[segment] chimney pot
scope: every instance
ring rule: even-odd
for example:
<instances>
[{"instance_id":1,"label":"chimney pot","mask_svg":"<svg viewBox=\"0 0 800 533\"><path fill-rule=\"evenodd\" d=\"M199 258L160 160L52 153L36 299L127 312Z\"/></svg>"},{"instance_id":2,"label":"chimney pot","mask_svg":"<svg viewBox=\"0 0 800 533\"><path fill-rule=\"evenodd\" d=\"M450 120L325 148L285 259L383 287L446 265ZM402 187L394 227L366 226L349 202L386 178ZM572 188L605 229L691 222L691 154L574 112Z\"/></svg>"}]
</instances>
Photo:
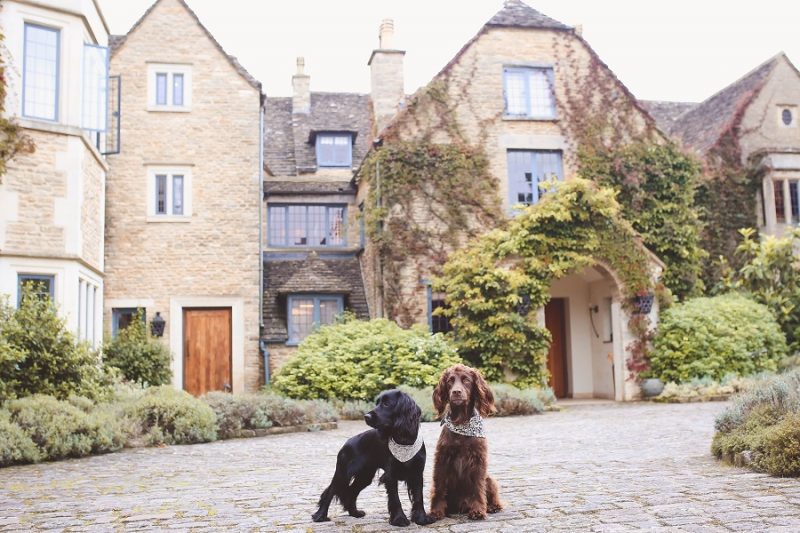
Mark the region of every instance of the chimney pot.
<instances>
[{"instance_id":1,"label":"chimney pot","mask_svg":"<svg viewBox=\"0 0 800 533\"><path fill-rule=\"evenodd\" d=\"M297 71L296 74L299 75L304 75L304 71L305 61L303 56L299 56L296 60Z\"/></svg>"},{"instance_id":2,"label":"chimney pot","mask_svg":"<svg viewBox=\"0 0 800 533\"><path fill-rule=\"evenodd\" d=\"M379 35L379 49L393 49L394 43L393 44L394 34L394 24L393 19L383 19L380 26Z\"/></svg>"},{"instance_id":3,"label":"chimney pot","mask_svg":"<svg viewBox=\"0 0 800 533\"><path fill-rule=\"evenodd\" d=\"M579 24L574 27L574 32L577 36L581 37L583 32L583 26L580 24Z\"/></svg>"}]
</instances>

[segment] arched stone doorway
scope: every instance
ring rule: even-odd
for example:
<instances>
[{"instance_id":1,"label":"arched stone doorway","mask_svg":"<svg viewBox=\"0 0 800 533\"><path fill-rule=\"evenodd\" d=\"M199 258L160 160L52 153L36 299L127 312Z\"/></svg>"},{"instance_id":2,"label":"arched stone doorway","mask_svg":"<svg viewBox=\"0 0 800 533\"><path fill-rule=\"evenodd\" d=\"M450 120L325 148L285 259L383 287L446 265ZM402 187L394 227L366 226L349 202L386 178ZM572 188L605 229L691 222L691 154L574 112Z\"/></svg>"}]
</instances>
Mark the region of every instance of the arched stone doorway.
<instances>
[{"instance_id":1,"label":"arched stone doorway","mask_svg":"<svg viewBox=\"0 0 800 533\"><path fill-rule=\"evenodd\" d=\"M625 390L625 382L628 374L625 364L624 344L628 317L620 305L620 290L618 282L608 269L598 264L573 273L553 282L550 289L551 301L540 312L540 324L546 326L553 338L548 358L548 367L550 371L550 385L559 398L600 398L622 400L631 399Z\"/></svg>"}]
</instances>

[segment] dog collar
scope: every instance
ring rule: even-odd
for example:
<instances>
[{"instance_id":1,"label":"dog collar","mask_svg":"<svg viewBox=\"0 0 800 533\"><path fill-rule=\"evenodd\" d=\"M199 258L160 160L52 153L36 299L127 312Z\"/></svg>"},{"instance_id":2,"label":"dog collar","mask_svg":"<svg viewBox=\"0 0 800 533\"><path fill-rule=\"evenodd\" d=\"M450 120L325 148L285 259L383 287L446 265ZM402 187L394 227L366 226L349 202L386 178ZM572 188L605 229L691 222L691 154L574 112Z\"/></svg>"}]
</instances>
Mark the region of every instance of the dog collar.
<instances>
[{"instance_id":1,"label":"dog collar","mask_svg":"<svg viewBox=\"0 0 800 533\"><path fill-rule=\"evenodd\" d=\"M417 455L421 448L424 442L420 431L418 434L416 441L411 445L402 445L395 442L393 438L389 438L388 447L392 455L399 461L403 463L407 462Z\"/></svg>"},{"instance_id":2,"label":"dog collar","mask_svg":"<svg viewBox=\"0 0 800 533\"><path fill-rule=\"evenodd\" d=\"M444 425L451 431L461 435L480 438L486 438L483 421L477 410L471 419L464 424L456 425L451 421L449 412L447 413L442 421L442 425Z\"/></svg>"}]
</instances>

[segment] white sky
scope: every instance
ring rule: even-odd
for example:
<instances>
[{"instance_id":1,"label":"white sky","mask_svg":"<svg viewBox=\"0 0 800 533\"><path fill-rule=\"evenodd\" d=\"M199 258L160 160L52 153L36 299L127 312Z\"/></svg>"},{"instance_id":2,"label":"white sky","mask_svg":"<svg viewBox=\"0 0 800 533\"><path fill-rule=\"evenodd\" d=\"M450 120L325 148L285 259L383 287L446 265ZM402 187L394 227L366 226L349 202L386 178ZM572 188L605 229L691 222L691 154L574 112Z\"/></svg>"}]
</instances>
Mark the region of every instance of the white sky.
<instances>
[{"instance_id":1,"label":"white sky","mask_svg":"<svg viewBox=\"0 0 800 533\"><path fill-rule=\"evenodd\" d=\"M429 81L504 3L499 0L187 0L191 7L228 53L236 56L249 72L262 82L268 96L290 96L296 56L304 56L313 91L369 92L369 71L366 63L377 44L378 27L382 18L395 18L395 46L407 51L405 58L405 89L408 94ZM527 0L531 7L568 25L583 24L583 36L628 88L640 99L701 101L782 50L800 68L800 0ZM155 0L98 0L113 34L124 34Z\"/></svg>"}]
</instances>

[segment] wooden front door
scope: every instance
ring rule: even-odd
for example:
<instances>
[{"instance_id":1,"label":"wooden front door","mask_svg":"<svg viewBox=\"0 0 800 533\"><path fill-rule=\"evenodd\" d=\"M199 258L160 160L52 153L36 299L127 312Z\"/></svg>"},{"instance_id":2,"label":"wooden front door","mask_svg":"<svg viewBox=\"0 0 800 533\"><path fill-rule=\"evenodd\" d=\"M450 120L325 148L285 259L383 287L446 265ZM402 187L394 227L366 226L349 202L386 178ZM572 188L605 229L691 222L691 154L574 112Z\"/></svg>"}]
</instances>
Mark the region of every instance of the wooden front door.
<instances>
[{"instance_id":1,"label":"wooden front door","mask_svg":"<svg viewBox=\"0 0 800 533\"><path fill-rule=\"evenodd\" d=\"M549 384L557 398L564 398L568 395L567 376L566 324L566 311L565 298L552 298L545 308L545 325L552 337L547 364L550 375L550 380Z\"/></svg>"},{"instance_id":2,"label":"wooden front door","mask_svg":"<svg viewBox=\"0 0 800 533\"><path fill-rule=\"evenodd\" d=\"M183 308L183 340L184 352L183 375L184 390L198 397L209 391L230 391L232 380L231 371L232 343L231 308L203 308L195 309Z\"/></svg>"}]
</instances>

